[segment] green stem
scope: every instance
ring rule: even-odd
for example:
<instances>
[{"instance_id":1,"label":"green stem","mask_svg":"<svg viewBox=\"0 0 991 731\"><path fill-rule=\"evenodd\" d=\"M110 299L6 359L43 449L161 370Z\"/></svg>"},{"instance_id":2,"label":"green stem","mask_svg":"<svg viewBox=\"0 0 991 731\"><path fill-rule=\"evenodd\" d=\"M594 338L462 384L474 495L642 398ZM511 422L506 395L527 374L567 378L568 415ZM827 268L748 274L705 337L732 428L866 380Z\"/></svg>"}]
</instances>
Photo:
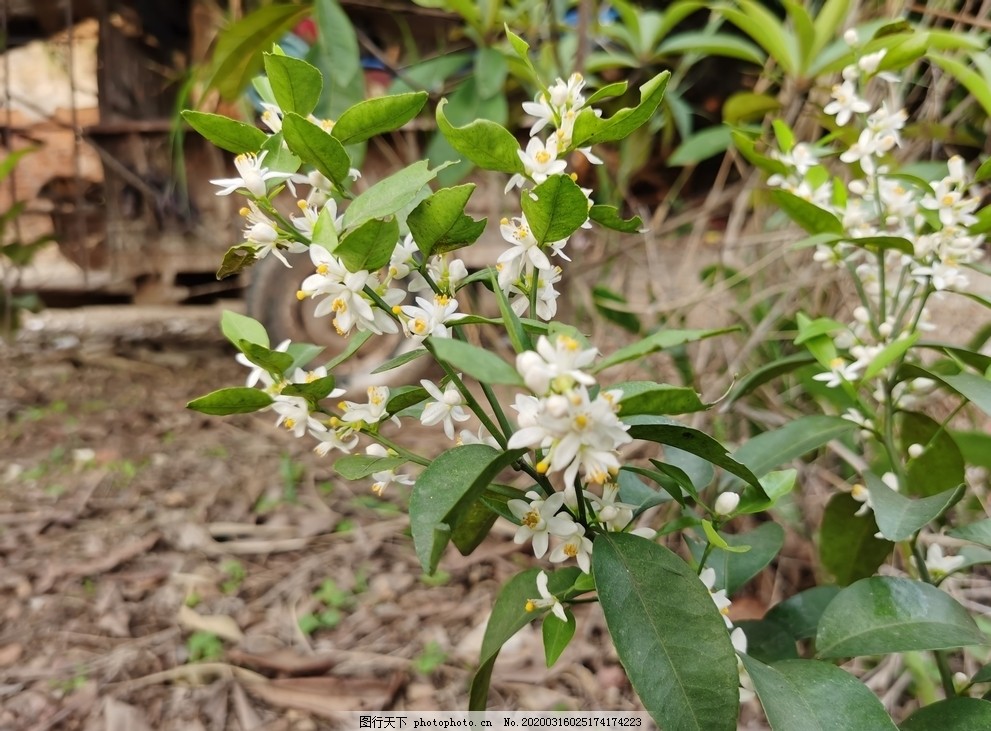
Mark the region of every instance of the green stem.
<instances>
[{"instance_id":1,"label":"green stem","mask_svg":"<svg viewBox=\"0 0 991 731\"><path fill-rule=\"evenodd\" d=\"M466 404L476 416L482 424L496 440L502 449L507 449L507 440L505 436L491 419L457 373L446 363L436 358L434 353L436 360L461 394ZM433 353L428 339L424 342L428 349Z\"/></svg>"},{"instance_id":2,"label":"green stem","mask_svg":"<svg viewBox=\"0 0 991 731\"><path fill-rule=\"evenodd\" d=\"M710 542L706 544L706 545L702 555L700 559L699 564L697 568L697 574L700 575L704 569L708 558L714 548L713 544Z\"/></svg>"},{"instance_id":3,"label":"green stem","mask_svg":"<svg viewBox=\"0 0 991 731\"><path fill-rule=\"evenodd\" d=\"M363 430L363 432L388 449L395 452L398 456L425 467L431 465L431 460L428 459L406 449L389 439L376 432Z\"/></svg>"},{"instance_id":4,"label":"green stem","mask_svg":"<svg viewBox=\"0 0 991 731\"><path fill-rule=\"evenodd\" d=\"M957 695L948 661L948 656L944 650L933 650L934 655L944 691L948 699ZM921 548L918 544L919 531L911 538L911 546L921 580L931 585L935 585L925 564L925 557L922 552Z\"/></svg>"}]
</instances>

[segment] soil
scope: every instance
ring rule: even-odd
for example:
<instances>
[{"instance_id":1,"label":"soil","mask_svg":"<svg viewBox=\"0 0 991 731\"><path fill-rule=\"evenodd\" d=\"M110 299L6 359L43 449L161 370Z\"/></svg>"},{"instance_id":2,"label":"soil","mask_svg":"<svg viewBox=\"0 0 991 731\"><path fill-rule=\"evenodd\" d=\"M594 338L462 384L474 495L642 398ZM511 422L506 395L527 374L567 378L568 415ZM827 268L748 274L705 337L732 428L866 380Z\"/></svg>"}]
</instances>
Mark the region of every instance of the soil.
<instances>
[{"instance_id":1,"label":"soil","mask_svg":"<svg viewBox=\"0 0 991 731\"><path fill-rule=\"evenodd\" d=\"M240 382L246 374L219 333L219 308L145 309L129 306L47 311L30 319L16 340L0 350L0 729L328 729L342 710L464 710L489 608L502 582L532 562L525 548L514 545L508 525L467 558L449 550L436 577L424 577L413 553L401 485L377 499L365 483L348 483L301 441L274 427L271 414L209 418L185 409L187 400ZM552 670L545 667L539 630L528 626L502 651L494 671L489 707L510 710L630 710L640 708L612 649L598 608L579 607L578 635Z\"/></svg>"}]
</instances>

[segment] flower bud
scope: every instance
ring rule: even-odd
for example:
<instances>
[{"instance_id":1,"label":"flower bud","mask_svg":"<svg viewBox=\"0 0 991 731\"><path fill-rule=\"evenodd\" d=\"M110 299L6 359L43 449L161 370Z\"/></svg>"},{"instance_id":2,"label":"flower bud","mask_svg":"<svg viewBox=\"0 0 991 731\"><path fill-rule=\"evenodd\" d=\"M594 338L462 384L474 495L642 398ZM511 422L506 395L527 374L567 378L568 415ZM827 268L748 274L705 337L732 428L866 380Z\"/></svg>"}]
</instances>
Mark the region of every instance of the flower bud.
<instances>
[{"instance_id":1,"label":"flower bud","mask_svg":"<svg viewBox=\"0 0 991 731\"><path fill-rule=\"evenodd\" d=\"M733 492L724 492L719 495L715 503L714 510L716 515L723 516L729 515L738 507L740 500L740 494Z\"/></svg>"},{"instance_id":2,"label":"flower bud","mask_svg":"<svg viewBox=\"0 0 991 731\"><path fill-rule=\"evenodd\" d=\"M915 459L922 455L924 451L923 445L917 443L913 443L908 447L907 451L910 458Z\"/></svg>"}]
</instances>

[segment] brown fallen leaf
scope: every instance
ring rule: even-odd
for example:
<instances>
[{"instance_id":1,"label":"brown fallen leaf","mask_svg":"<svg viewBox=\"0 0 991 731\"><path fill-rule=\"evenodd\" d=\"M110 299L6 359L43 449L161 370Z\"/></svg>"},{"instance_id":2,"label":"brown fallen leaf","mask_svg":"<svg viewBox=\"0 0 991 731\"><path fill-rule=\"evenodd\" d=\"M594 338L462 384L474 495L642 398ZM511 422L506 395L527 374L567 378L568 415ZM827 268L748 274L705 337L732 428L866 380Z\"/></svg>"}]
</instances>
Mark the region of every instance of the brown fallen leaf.
<instances>
[{"instance_id":1,"label":"brown fallen leaf","mask_svg":"<svg viewBox=\"0 0 991 731\"><path fill-rule=\"evenodd\" d=\"M179 609L176 620L179 625L188 630L208 632L213 634L220 638L233 642L240 642L244 637L243 633L235 620L227 615L201 615L184 603Z\"/></svg>"},{"instance_id":2,"label":"brown fallen leaf","mask_svg":"<svg viewBox=\"0 0 991 731\"><path fill-rule=\"evenodd\" d=\"M267 682L246 684L245 688L249 693L274 706L305 711L330 720L343 720L342 713L357 711L377 711L386 709L406 681L406 674L394 673L388 681L362 678L315 677L279 679Z\"/></svg>"},{"instance_id":3,"label":"brown fallen leaf","mask_svg":"<svg viewBox=\"0 0 991 731\"><path fill-rule=\"evenodd\" d=\"M249 667L264 672L270 672L283 676L310 676L323 674L337 664L337 660L333 654L306 655L298 653L292 650L283 648L262 654L251 653L236 649L231 650L226 654L229 661L236 664Z\"/></svg>"}]
</instances>

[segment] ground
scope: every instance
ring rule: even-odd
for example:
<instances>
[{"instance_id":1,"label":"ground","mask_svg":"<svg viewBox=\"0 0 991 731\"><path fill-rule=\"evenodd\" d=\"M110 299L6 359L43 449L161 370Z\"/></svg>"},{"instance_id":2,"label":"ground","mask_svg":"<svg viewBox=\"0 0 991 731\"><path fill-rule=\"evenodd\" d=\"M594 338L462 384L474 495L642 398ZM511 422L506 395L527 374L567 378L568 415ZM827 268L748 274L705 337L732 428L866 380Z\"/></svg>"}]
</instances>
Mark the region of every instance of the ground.
<instances>
[{"instance_id":1,"label":"ground","mask_svg":"<svg viewBox=\"0 0 991 731\"><path fill-rule=\"evenodd\" d=\"M332 727L336 712L362 709L463 710L489 608L501 583L532 561L506 526L468 558L449 551L436 577L424 577L413 554L401 487L378 500L364 483L347 483L301 442L274 428L271 414L208 418L185 409L186 402L215 389L238 384L245 374L219 332L217 308L146 309L128 306L48 311L30 321L15 343L0 346L0 722L0 729L310 729ZM579 608L578 635L554 669L546 670L538 628L528 627L501 653L493 679L490 707L511 710L625 710L639 707L613 652L597 607Z\"/></svg>"}]
</instances>

